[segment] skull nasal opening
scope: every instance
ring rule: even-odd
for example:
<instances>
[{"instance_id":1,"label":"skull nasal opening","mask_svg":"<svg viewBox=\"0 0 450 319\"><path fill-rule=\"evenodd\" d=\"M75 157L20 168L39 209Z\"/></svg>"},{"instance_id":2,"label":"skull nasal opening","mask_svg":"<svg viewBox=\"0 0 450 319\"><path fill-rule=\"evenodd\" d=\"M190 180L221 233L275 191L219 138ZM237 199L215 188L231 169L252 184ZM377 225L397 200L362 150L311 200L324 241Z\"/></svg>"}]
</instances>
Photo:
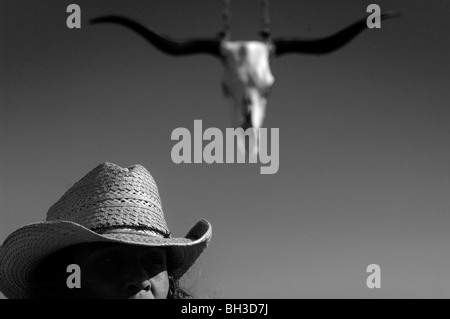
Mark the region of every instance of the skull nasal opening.
<instances>
[{"instance_id":1,"label":"skull nasal opening","mask_svg":"<svg viewBox=\"0 0 450 319\"><path fill-rule=\"evenodd\" d=\"M247 92L246 91L243 95L242 99L242 103L244 106L248 106L251 105L252 102L250 94ZM247 111L248 114L249 110L247 109L245 110L244 111L244 112Z\"/></svg>"}]
</instances>

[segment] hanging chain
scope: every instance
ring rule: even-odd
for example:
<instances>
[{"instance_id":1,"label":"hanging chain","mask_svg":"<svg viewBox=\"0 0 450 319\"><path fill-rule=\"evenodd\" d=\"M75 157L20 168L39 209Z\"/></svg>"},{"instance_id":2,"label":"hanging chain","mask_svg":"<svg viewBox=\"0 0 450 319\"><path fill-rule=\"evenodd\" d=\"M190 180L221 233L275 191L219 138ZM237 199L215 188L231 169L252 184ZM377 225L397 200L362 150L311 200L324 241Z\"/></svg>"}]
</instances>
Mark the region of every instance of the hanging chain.
<instances>
[{"instance_id":1,"label":"hanging chain","mask_svg":"<svg viewBox=\"0 0 450 319\"><path fill-rule=\"evenodd\" d=\"M269 8L269 4L270 0L261 0L262 9L263 23L263 28L261 32L261 34L264 40L265 40L269 39L271 35L270 26L271 22L270 19Z\"/></svg>"},{"instance_id":2,"label":"hanging chain","mask_svg":"<svg viewBox=\"0 0 450 319\"><path fill-rule=\"evenodd\" d=\"M221 34L221 36L223 40L229 40L230 36L231 20L231 13L230 6L231 0L223 0L223 10L222 14L223 22L223 30Z\"/></svg>"},{"instance_id":3,"label":"hanging chain","mask_svg":"<svg viewBox=\"0 0 450 319\"><path fill-rule=\"evenodd\" d=\"M221 36L223 40L229 40L230 36L231 22L231 9L230 11L231 4L231 0L223 0L223 9L222 13L223 25L223 31L221 32ZM271 35L270 26L271 22L270 19L269 8L269 4L270 0L261 0L262 11L263 21L263 28L261 34L264 40L269 39Z\"/></svg>"}]
</instances>

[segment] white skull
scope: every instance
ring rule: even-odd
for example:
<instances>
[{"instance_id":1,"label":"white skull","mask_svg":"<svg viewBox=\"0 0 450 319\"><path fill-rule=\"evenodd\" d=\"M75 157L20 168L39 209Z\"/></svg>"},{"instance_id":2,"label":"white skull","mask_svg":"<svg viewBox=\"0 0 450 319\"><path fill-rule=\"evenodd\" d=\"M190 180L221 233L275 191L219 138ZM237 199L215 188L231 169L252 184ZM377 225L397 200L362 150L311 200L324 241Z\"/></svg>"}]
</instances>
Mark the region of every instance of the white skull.
<instances>
[{"instance_id":1,"label":"white skull","mask_svg":"<svg viewBox=\"0 0 450 319\"><path fill-rule=\"evenodd\" d=\"M237 127L241 127L245 129L249 127L260 128L263 123L268 95L274 82L274 78L270 69L270 58L272 51L272 45L268 43L256 41L223 41L221 48L225 66L224 73L222 82L224 94L232 99L233 104L232 109L233 124Z\"/></svg>"}]
</instances>

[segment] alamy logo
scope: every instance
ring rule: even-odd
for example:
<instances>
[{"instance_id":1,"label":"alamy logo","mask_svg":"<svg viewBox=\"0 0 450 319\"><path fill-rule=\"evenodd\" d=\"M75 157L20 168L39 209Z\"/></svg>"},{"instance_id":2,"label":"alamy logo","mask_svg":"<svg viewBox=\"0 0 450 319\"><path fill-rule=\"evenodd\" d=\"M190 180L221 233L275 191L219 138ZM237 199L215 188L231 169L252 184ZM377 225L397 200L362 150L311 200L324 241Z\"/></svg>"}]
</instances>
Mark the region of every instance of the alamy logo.
<instances>
[{"instance_id":1,"label":"alamy logo","mask_svg":"<svg viewBox=\"0 0 450 319\"><path fill-rule=\"evenodd\" d=\"M67 287L71 289L76 288L81 288L81 270L79 265L75 264L69 264L66 270L68 273L72 273L67 277L66 283Z\"/></svg>"},{"instance_id":2,"label":"alamy logo","mask_svg":"<svg viewBox=\"0 0 450 319\"><path fill-rule=\"evenodd\" d=\"M369 289L377 288L381 288L381 269L379 265L375 264L370 264L372 265L367 266L366 273L371 273L368 277L366 281L366 284Z\"/></svg>"},{"instance_id":3,"label":"alamy logo","mask_svg":"<svg viewBox=\"0 0 450 319\"><path fill-rule=\"evenodd\" d=\"M182 163L200 163L204 162L209 164L216 163L235 163L235 142L237 139L237 146L248 137L249 143L249 148L248 157L249 163L257 163L257 156L261 164L269 164L266 166L261 166L260 171L261 174L275 174L279 168L279 128L271 128L270 137L270 155L268 148L268 136L266 127L257 129L251 127L244 131L242 128L226 128L225 137L225 151L224 148L224 135L220 129L212 127L207 129L203 132L202 125L202 120L194 120L194 132L192 140L189 129L180 127L173 130L171 135L171 139L180 141L174 145L171 152L172 161L177 164ZM236 163L245 163L246 160L245 151L236 151L237 159ZM203 149L203 140L210 141ZM192 159L192 143L193 145L193 162ZM238 149L245 149L245 147L238 147Z\"/></svg>"}]
</instances>

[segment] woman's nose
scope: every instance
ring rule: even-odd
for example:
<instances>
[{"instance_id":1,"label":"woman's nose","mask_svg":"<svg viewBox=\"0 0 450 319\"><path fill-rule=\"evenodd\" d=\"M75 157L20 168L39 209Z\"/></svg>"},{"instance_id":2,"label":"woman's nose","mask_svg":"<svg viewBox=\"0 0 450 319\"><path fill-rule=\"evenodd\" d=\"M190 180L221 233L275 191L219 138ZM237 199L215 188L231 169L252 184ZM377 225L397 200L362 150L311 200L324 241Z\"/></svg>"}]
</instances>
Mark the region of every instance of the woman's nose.
<instances>
[{"instance_id":1,"label":"woman's nose","mask_svg":"<svg viewBox=\"0 0 450 319\"><path fill-rule=\"evenodd\" d=\"M135 261L135 262L129 264L125 272L126 275L125 288L127 292L138 292L142 290L149 291L151 288L151 284L149 280L149 275L145 270L145 269L139 262Z\"/></svg>"}]
</instances>

